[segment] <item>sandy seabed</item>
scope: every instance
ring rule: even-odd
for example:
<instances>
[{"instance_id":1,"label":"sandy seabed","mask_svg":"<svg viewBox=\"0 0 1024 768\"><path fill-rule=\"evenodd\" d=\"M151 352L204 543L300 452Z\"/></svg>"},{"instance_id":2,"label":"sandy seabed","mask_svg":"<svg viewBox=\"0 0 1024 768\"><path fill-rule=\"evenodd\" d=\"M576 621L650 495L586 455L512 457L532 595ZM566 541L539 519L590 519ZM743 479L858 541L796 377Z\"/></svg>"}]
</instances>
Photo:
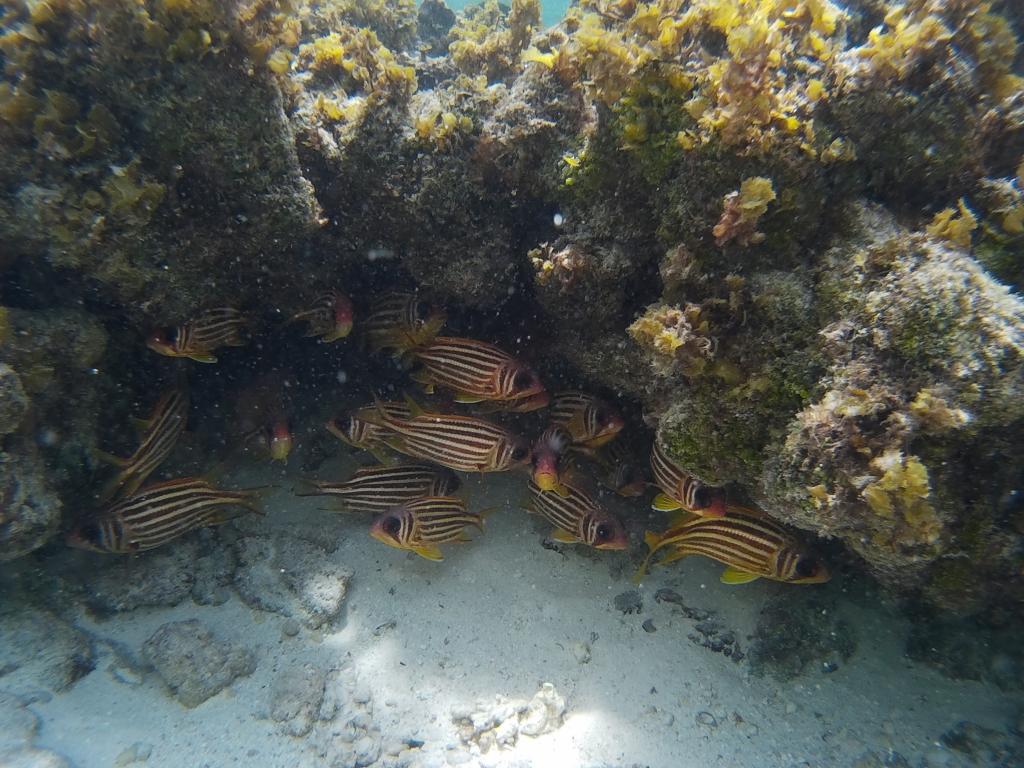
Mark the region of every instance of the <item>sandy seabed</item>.
<instances>
[{"instance_id":1,"label":"sandy seabed","mask_svg":"<svg viewBox=\"0 0 1024 768\"><path fill-rule=\"evenodd\" d=\"M242 531L274 539L309 531L337 545L328 557L353 573L342 612L329 626L311 629L279 614L253 609L232 592L223 605L198 605L188 599L171 608L141 608L100 619L83 608L75 623L100 643L135 653L166 623L198 618L219 640L251 650L256 669L194 708L183 707L156 673L144 668L135 680L114 673L111 656L100 650L93 670L64 692L35 698L27 707L41 718L35 745L62 754L76 768L107 768L139 763L162 768L364 765L396 766L505 765L569 768L588 766L765 766L898 766L987 765L944 746L939 737L962 720L1005 732L1022 701L981 683L952 680L902 655L908 624L893 610L858 596L841 575L824 587L797 587L760 581L735 588L719 583L719 565L696 557L657 570L637 587L631 582L636 556L541 544L549 527L518 509L526 489L522 475L488 475L464 480L471 508L496 507L474 543L447 546L442 564L381 545L367 536L367 517L326 513L323 500L291 495L293 470L266 499L267 518L242 521ZM707 611L720 634L731 632L745 655L765 601L807 589L823 590L858 638L854 655L833 670L816 660L796 679L785 682L751 673L749 656L738 661L699 643L700 614ZM554 686L548 701L564 700L565 712L543 711L540 736L524 725L536 712L525 707L546 682ZM636 536L650 519L642 500L610 500ZM328 461L316 474L323 479L343 479L353 467L351 458ZM241 485L267 481L265 471L248 468L230 479ZM626 613L614 598L637 588L642 602ZM654 597L661 588L672 589L692 611Z\"/></svg>"}]
</instances>

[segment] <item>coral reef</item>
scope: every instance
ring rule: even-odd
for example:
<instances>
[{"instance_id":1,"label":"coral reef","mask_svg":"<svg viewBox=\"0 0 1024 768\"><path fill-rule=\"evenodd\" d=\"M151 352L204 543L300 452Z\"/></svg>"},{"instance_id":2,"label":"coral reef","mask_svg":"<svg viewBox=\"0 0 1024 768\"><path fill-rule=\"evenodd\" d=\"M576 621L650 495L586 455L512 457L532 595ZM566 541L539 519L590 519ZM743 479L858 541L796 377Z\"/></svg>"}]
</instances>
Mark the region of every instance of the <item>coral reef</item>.
<instances>
[{"instance_id":1,"label":"coral reef","mask_svg":"<svg viewBox=\"0 0 1024 768\"><path fill-rule=\"evenodd\" d=\"M239 677L250 675L255 669L255 657L251 651L218 638L197 619L165 623L143 644L142 653L181 704L189 708L194 708L221 691Z\"/></svg>"},{"instance_id":2,"label":"coral reef","mask_svg":"<svg viewBox=\"0 0 1024 768\"><path fill-rule=\"evenodd\" d=\"M544 683L531 699L508 699L500 695L491 703L478 703L476 708L457 709L452 711L452 719L458 728L460 739L467 745L471 744L483 754L495 747L514 745L519 736L536 737L561 727L566 710L566 702L551 683Z\"/></svg>"},{"instance_id":3,"label":"coral reef","mask_svg":"<svg viewBox=\"0 0 1024 768\"><path fill-rule=\"evenodd\" d=\"M28 610L16 605L6 605L0 613L0 636L3 640L0 664L0 681L8 691L29 693L41 686L55 692L65 690L91 671L96 663L91 637L55 614L35 606Z\"/></svg>"}]
</instances>

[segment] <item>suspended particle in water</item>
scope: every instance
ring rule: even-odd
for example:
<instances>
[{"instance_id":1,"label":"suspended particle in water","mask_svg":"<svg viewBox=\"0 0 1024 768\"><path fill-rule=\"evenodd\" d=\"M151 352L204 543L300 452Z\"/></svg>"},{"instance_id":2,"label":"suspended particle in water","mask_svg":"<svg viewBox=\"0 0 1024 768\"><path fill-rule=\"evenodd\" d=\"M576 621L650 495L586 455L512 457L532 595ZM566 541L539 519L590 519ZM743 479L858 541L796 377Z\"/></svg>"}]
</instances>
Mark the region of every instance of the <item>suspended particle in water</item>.
<instances>
[{"instance_id":1,"label":"suspended particle in water","mask_svg":"<svg viewBox=\"0 0 1024 768\"><path fill-rule=\"evenodd\" d=\"M348 378L347 372L343 370L339 370L336 375L336 379L340 384L344 384L347 382Z\"/></svg>"},{"instance_id":2,"label":"suspended particle in water","mask_svg":"<svg viewBox=\"0 0 1024 768\"><path fill-rule=\"evenodd\" d=\"M553 217L553 222L556 227L561 227L564 223L565 219L562 213L556 212Z\"/></svg>"},{"instance_id":3,"label":"suspended particle in water","mask_svg":"<svg viewBox=\"0 0 1024 768\"><path fill-rule=\"evenodd\" d=\"M396 255L394 250L381 246L369 248L366 252L366 256L367 260L373 262L379 260L386 260L393 259Z\"/></svg>"}]
</instances>

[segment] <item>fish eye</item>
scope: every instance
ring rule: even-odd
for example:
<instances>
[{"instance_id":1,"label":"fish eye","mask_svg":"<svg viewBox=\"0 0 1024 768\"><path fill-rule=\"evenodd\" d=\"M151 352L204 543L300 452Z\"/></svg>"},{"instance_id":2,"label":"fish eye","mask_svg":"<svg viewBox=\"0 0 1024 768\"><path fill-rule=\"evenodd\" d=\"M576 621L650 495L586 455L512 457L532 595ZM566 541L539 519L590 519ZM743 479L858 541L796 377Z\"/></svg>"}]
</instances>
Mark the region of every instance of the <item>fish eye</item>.
<instances>
[{"instance_id":1,"label":"fish eye","mask_svg":"<svg viewBox=\"0 0 1024 768\"><path fill-rule=\"evenodd\" d=\"M608 524L602 523L597 526L596 531L597 540L606 541L612 537L612 532L611 528Z\"/></svg>"},{"instance_id":2,"label":"fish eye","mask_svg":"<svg viewBox=\"0 0 1024 768\"><path fill-rule=\"evenodd\" d=\"M382 528L386 534L394 536L397 535L401 527L401 523L398 517L390 516L383 521Z\"/></svg>"},{"instance_id":3,"label":"fish eye","mask_svg":"<svg viewBox=\"0 0 1024 768\"><path fill-rule=\"evenodd\" d=\"M712 502L712 494L709 488L705 486L701 486L695 490L693 497L695 508L702 509L709 507Z\"/></svg>"},{"instance_id":4,"label":"fish eye","mask_svg":"<svg viewBox=\"0 0 1024 768\"><path fill-rule=\"evenodd\" d=\"M517 446L519 447L514 448L511 454L512 459L515 461L521 461L526 457L527 453L527 449L521 446Z\"/></svg>"},{"instance_id":5,"label":"fish eye","mask_svg":"<svg viewBox=\"0 0 1024 768\"><path fill-rule=\"evenodd\" d=\"M531 373L526 371L520 371L514 376L513 383L515 389L520 390L527 389L535 384Z\"/></svg>"},{"instance_id":6,"label":"fish eye","mask_svg":"<svg viewBox=\"0 0 1024 768\"><path fill-rule=\"evenodd\" d=\"M456 493L461 487L461 480L452 474L450 477L446 478L443 484L446 491L446 495L450 495Z\"/></svg>"},{"instance_id":7,"label":"fish eye","mask_svg":"<svg viewBox=\"0 0 1024 768\"><path fill-rule=\"evenodd\" d=\"M429 303L423 300L419 300L415 303L414 310L414 317L420 321L424 321L428 318L430 311L430 307Z\"/></svg>"},{"instance_id":8,"label":"fish eye","mask_svg":"<svg viewBox=\"0 0 1024 768\"><path fill-rule=\"evenodd\" d=\"M812 577L817 575L818 565L814 558L810 557L802 557L797 562L795 570L797 575L801 577Z\"/></svg>"}]
</instances>

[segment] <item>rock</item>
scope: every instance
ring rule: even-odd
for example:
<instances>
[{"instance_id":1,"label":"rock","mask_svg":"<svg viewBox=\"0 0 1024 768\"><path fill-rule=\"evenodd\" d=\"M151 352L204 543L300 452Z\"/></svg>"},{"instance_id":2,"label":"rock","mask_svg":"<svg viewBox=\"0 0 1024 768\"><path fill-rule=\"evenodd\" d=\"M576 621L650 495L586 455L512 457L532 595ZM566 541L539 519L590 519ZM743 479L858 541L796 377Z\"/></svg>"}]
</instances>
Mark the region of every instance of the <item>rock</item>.
<instances>
[{"instance_id":1,"label":"rock","mask_svg":"<svg viewBox=\"0 0 1024 768\"><path fill-rule=\"evenodd\" d=\"M46 470L31 447L22 440L6 446L11 452L0 451L0 562L23 556L45 543L56 531L60 521L62 504L51 489Z\"/></svg>"},{"instance_id":2,"label":"rock","mask_svg":"<svg viewBox=\"0 0 1024 768\"><path fill-rule=\"evenodd\" d=\"M71 764L64 757L53 751L31 747L26 747L4 752L0 750L0 765L4 768L72 768Z\"/></svg>"},{"instance_id":3,"label":"rock","mask_svg":"<svg viewBox=\"0 0 1024 768\"><path fill-rule=\"evenodd\" d=\"M39 727L39 717L27 707L25 702L22 698L5 691L0 691L0 753L32 743Z\"/></svg>"},{"instance_id":4,"label":"rock","mask_svg":"<svg viewBox=\"0 0 1024 768\"><path fill-rule=\"evenodd\" d=\"M143 645L143 656L155 669L177 699L186 707L193 708L227 687L237 678L251 674L257 665L252 651L216 638L208 628L196 619L186 621L170 622L160 627Z\"/></svg>"},{"instance_id":5,"label":"rock","mask_svg":"<svg viewBox=\"0 0 1024 768\"><path fill-rule=\"evenodd\" d=\"M970 765L981 766L995 765L1000 766L1019 765L1024 758L1024 750L1020 739L1016 739L1009 734L967 721L962 721L941 735L941 743L945 746L971 761Z\"/></svg>"},{"instance_id":6,"label":"rock","mask_svg":"<svg viewBox=\"0 0 1024 768\"><path fill-rule=\"evenodd\" d=\"M241 538L236 545L238 569L235 575L235 586L242 599L253 608L276 613L299 620L308 628L316 628L334 621L340 614L346 595L351 572L333 562L325 549L304 540L281 535L275 538L250 536Z\"/></svg>"},{"instance_id":7,"label":"rock","mask_svg":"<svg viewBox=\"0 0 1024 768\"><path fill-rule=\"evenodd\" d=\"M317 722L305 740L317 758L317 764L338 768L360 768L374 764L381 756L383 743L381 733L373 718L373 703L371 694L364 694L349 670L339 670L327 676Z\"/></svg>"},{"instance_id":8,"label":"rock","mask_svg":"<svg viewBox=\"0 0 1024 768\"><path fill-rule=\"evenodd\" d=\"M63 691L92 670L96 663L92 641L88 635L54 614L38 609L8 610L0 612L0 682L9 689L45 687L54 692Z\"/></svg>"},{"instance_id":9,"label":"rock","mask_svg":"<svg viewBox=\"0 0 1024 768\"><path fill-rule=\"evenodd\" d=\"M0 435L5 435L17 429L29 406L29 400L15 370L6 364L0 363Z\"/></svg>"},{"instance_id":10,"label":"rock","mask_svg":"<svg viewBox=\"0 0 1024 768\"><path fill-rule=\"evenodd\" d=\"M168 607L177 605L190 596L196 581L193 564L198 560L198 544L190 537L174 541L161 548L143 553L136 557L116 557L104 558L101 567L95 570L94 575L83 578L86 589L84 599L89 608L101 616L135 610L139 608Z\"/></svg>"},{"instance_id":11,"label":"rock","mask_svg":"<svg viewBox=\"0 0 1024 768\"><path fill-rule=\"evenodd\" d=\"M583 664L589 663L592 657L592 653L589 644L582 642L573 642L570 647L571 653L578 663Z\"/></svg>"},{"instance_id":12,"label":"rock","mask_svg":"<svg viewBox=\"0 0 1024 768\"><path fill-rule=\"evenodd\" d=\"M615 608L625 614L639 613L642 609L643 603L640 592L636 590L630 590L617 595L613 600L613 604Z\"/></svg>"},{"instance_id":13,"label":"rock","mask_svg":"<svg viewBox=\"0 0 1024 768\"><path fill-rule=\"evenodd\" d=\"M475 744L481 752L486 752L493 746L513 746L520 735L535 736L555 730L562 725L567 705L552 684L544 683L536 694L528 701L521 699L509 699L498 695L493 703L479 702L475 708L458 707L452 709L452 719L458 729L460 738L464 744Z\"/></svg>"},{"instance_id":14,"label":"rock","mask_svg":"<svg viewBox=\"0 0 1024 768\"><path fill-rule=\"evenodd\" d=\"M270 718L281 724L283 733L293 736L304 736L308 734L319 717L324 697L324 686L327 673L313 665L307 664L298 669L288 668L280 672L272 685L270 693Z\"/></svg>"},{"instance_id":15,"label":"rock","mask_svg":"<svg viewBox=\"0 0 1024 768\"><path fill-rule=\"evenodd\" d=\"M136 742L121 752L115 759L114 767L119 768L136 763L147 762L152 753L153 745L142 742Z\"/></svg>"},{"instance_id":16,"label":"rock","mask_svg":"<svg viewBox=\"0 0 1024 768\"><path fill-rule=\"evenodd\" d=\"M756 674L769 675L781 680L789 680L799 675L813 662L818 662L821 670L834 670L832 665L847 661L856 649L856 633L852 626L836 616L835 606L819 599L793 595L788 591L771 599L762 610L749 653L752 671Z\"/></svg>"},{"instance_id":17,"label":"rock","mask_svg":"<svg viewBox=\"0 0 1024 768\"><path fill-rule=\"evenodd\" d=\"M954 620L937 618L932 616L917 616L912 623L906 646L906 655L913 660L930 665L951 678L992 682L1003 691L1024 690L1024 652L1019 641L1019 630L1013 626L998 628L987 626L975 620Z\"/></svg>"}]
</instances>

